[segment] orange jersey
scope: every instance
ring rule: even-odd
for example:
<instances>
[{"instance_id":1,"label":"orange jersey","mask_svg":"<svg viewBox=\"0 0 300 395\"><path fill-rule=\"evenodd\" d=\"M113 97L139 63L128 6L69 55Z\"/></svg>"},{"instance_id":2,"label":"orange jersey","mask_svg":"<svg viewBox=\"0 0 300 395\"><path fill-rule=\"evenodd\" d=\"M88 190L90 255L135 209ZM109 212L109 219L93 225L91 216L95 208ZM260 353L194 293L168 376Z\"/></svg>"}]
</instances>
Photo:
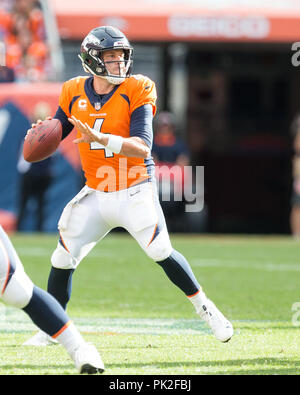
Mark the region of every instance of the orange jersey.
<instances>
[{"instance_id":1,"label":"orange jersey","mask_svg":"<svg viewBox=\"0 0 300 395\"><path fill-rule=\"evenodd\" d=\"M130 124L131 114L138 108L146 104L152 104L153 116L156 111L156 90L154 82L142 75L136 75L129 78L115 88L110 98L102 107L99 97L92 88L93 77L76 77L64 83L60 97L59 105L67 117L75 116L79 120L100 132L117 135L126 138L130 137ZM96 142L91 143L79 143L79 150L82 166L86 179L86 184L91 188L107 192L118 191L148 180L150 176L147 170L146 160L141 158L127 157L113 153L104 146ZM76 137L81 137L79 130Z\"/></svg>"}]
</instances>

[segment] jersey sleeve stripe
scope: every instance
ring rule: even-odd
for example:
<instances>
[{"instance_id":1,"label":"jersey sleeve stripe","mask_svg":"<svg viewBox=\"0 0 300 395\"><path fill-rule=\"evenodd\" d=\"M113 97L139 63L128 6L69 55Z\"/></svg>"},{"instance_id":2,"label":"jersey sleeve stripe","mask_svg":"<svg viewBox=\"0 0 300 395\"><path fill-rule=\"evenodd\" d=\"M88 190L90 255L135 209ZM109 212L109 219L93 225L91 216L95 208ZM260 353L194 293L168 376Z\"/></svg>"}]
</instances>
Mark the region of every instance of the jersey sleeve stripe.
<instances>
[{"instance_id":1,"label":"jersey sleeve stripe","mask_svg":"<svg viewBox=\"0 0 300 395\"><path fill-rule=\"evenodd\" d=\"M78 96L74 96L70 102L69 107L69 112L71 115L72 108L74 104L78 99L80 96L79 94Z\"/></svg>"},{"instance_id":2,"label":"jersey sleeve stripe","mask_svg":"<svg viewBox=\"0 0 300 395\"><path fill-rule=\"evenodd\" d=\"M123 97L128 103L130 107L130 102L129 97L125 94L120 94L122 98Z\"/></svg>"}]
</instances>

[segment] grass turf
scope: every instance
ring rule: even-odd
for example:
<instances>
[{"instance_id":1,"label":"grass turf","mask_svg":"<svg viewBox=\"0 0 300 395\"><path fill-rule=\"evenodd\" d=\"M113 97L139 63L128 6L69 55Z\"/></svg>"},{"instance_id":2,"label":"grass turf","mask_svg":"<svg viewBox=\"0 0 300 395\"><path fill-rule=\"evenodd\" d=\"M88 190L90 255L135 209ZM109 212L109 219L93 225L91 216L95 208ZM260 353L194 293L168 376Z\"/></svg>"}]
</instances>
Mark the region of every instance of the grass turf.
<instances>
[{"instance_id":1,"label":"grass turf","mask_svg":"<svg viewBox=\"0 0 300 395\"><path fill-rule=\"evenodd\" d=\"M199 323L199 333L187 331L190 323L194 328L197 317L190 302L166 277L162 269L148 258L133 239L122 233L115 233L106 237L84 260L75 272L73 279L73 290L68 312L82 331L85 338L96 345L106 365L106 375L153 375L247 374L299 374L299 329L292 320L298 318L292 310L293 303L300 301L299 292L299 244L289 237L280 237L180 235L172 236L173 246L187 257L198 280L207 294L234 324L235 335L229 343L221 344ZM21 344L32 334L34 329L18 330L17 321L14 330L2 326L0 332L0 374L76 374L73 364L61 346L42 348L25 347ZM26 271L37 285L46 288L50 265L50 256L56 245L56 235L29 235L15 234L12 240L23 262ZM172 331L155 330L143 331L143 319L154 320L174 320L175 326ZM105 330L105 323L124 320L124 326ZM137 333L130 333L130 321L141 323ZM96 325L90 330L86 330L84 325L101 319L102 326ZM175 324L184 321L185 328L182 333Z\"/></svg>"}]
</instances>

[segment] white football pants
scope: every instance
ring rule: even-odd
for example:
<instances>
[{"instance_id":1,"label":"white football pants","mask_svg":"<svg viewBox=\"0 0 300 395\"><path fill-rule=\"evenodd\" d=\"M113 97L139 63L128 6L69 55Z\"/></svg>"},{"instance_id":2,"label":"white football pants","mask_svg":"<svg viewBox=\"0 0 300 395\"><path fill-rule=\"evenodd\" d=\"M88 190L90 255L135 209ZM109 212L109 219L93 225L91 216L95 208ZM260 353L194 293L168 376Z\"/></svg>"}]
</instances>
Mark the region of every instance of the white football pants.
<instances>
[{"instance_id":1,"label":"white football pants","mask_svg":"<svg viewBox=\"0 0 300 395\"><path fill-rule=\"evenodd\" d=\"M60 241L51 258L52 265L57 268L66 269L75 269L80 262L104 236L114 228L123 226L137 241L146 254L155 261L161 261L170 256L172 249L164 216L159 201L155 183L148 182L120 191L107 193L98 191L85 186L67 205L64 209L58 224L60 235Z\"/></svg>"},{"instance_id":2,"label":"white football pants","mask_svg":"<svg viewBox=\"0 0 300 395\"><path fill-rule=\"evenodd\" d=\"M0 297L5 302L15 307L23 308L28 304L31 299L33 291L33 284L25 272L22 264L17 254L8 237L0 225Z\"/></svg>"}]
</instances>

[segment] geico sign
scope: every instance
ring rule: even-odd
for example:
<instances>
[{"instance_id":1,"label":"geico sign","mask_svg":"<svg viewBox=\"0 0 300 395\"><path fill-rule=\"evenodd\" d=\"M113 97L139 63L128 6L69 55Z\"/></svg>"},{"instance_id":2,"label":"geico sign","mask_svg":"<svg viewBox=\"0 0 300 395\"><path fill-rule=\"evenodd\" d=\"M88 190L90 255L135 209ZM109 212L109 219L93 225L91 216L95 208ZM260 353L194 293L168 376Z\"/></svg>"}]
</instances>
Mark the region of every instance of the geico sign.
<instances>
[{"instance_id":1,"label":"geico sign","mask_svg":"<svg viewBox=\"0 0 300 395\"><path fill-rule=\"evenodd\" d=\"M205 37L241 38L250 38L261 39L268 36L270 29L270 21L263 17L204 17L182 16L171 16L168 21L168 28L171 34L175 36L188 37L188 36Z\"/></svg>"}]
</instances>

